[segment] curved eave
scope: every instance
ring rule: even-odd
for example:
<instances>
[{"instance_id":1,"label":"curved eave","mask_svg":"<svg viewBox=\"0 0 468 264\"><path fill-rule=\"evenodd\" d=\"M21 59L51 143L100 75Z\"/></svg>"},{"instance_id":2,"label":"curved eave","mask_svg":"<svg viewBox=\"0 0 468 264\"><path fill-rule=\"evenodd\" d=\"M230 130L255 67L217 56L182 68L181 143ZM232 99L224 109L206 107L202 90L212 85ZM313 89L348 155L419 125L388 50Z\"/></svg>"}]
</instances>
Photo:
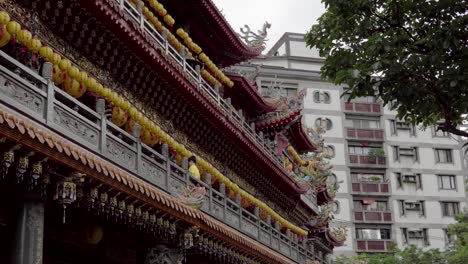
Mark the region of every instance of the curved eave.
<instances>
[{"instance_id":1,"label":"curved eave","mask_svg":"<svg viewBox=\"0 0 468 264\"><path fill-rule=\"evenodd\" d=\"M217 58L216 63L225 67L250 59L254 58L260 55L264 48L261 47L257 48L253 48L247 45L243 42L211 0L200 0L198 1L189 1L198 11L204 20L198 18L196 21L201 21L205 22L202 28L211 28L216 34L205 41L210 42L214 41L224 44L222 49L215 49L211 51L217 53L212 56ZM229 52L221 52L223 49Z\"/></svg>"},{"instance_id":2,"label":"curved eave","mask_svg":"<svg viewBox=\"0 0 468 264\"><path fill-rule=\"evenodd\" d=\"M276 106L265 101L257 91L257 89L250 84L244 77L240 76L232 75L227 75L235 84L233 88L225 90L225 95L233 100L233 104L238 104L241 109L244 109L248 112L257 115L276 110Z\"/></svg>"},{"instance_id":3,"label":"curved eave","mask_svg":"<svg viewBox=\"0 0 468 264\"><path fill-rule=\"evenodd\" d=\"M272 118L260 121L255 123L257 131L264 131L281 129L295 120L300 116L300 110L295 110L282 115L277 117L272 117Z\"/></svg>"},{"instance_id":4,"label":"curved eave","mask_svg":"<svg viewBox=\"0 0 468 264\"><path fill-rule=\"evenodd\" d=\"M300 153L301 153L318 150L319 148L306 133L303 126L303 122L302 118L298 118L296 122L292 123L289 129L288 133L294 144L295 149Z\"/></svg>"}]
</instances>

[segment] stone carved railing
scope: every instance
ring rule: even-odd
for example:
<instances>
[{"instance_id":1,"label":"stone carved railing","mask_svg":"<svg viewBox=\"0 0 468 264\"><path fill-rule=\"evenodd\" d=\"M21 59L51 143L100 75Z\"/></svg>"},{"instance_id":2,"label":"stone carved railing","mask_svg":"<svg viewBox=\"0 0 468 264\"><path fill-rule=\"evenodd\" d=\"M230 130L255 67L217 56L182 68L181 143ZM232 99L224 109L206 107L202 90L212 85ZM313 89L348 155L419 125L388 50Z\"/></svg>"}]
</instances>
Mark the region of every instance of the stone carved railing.
<instances>
[{"instance_id":1,"label":"stone carved railing","mask_svg":"<svg viewBox=\"0 0 468 264\"><path fill-rule=\"evenodd\" d=\"M141 142L139 138L130 134L106 120L104 113L98 113L67 94L39 75L6 54L0 51L0 103L14 110L60 134L65 138L78 144L115 164L122 169L131 173L168 193L181 192L185 186L198 184L205 187L207 191L207 198L201 210L280 253L299 263L305 263L307 256L311 256L302 243L281 233L278 227L270 224L269 217L266 221L260 220L258 207L254 215L240 206L240 196L233 202L225 193L225 186L221 185L220 192L209 186L210 178L207 174L205 178L207 183L201 182L188 175L187 169L179 166L170 160L166 144L161 154Z\"/></svg>"},{"instance_id":2,"label":"stone carved railing","mask_svg":"<svg viewBox=\"0 0 468 264\"><path fill-rule=\"evenodd\" d=\"M241 130L245 136L251 139L254 144L260 149L273 161L282 167L282 159L276 155L274 150L264 141L262 134L257 134L254 127L246 122L241 112L234 111L229 102L222 98L217 87L214 87L207 83L201 76L199 65L195 68L191 67L187 62L185 57L176 50L167 40L167 36L160 34L144 16L133 6L129 0L114 0L120 4L120 9L134 19L136 23L140 25L141 29L148 33L153 38L155 42L163 51L167 55L173 58L188 74L190 76L193 83L200 86L206 98L211 98L213 103L219 106L223 115L226 116L226 120L231 120L235 127Z\"/></svg>"}]
</instances>

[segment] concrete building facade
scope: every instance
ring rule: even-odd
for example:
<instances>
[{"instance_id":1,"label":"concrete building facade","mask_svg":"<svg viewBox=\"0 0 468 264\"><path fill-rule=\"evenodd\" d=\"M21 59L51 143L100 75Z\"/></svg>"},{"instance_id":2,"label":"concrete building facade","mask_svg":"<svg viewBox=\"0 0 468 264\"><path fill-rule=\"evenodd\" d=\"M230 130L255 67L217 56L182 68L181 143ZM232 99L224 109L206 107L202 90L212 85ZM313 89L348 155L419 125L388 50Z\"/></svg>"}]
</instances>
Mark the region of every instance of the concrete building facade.
<instances>
[{"instance_id":1,"label":"concrete building facade","mask_svg":"<svg viewBox=\"0 0 468 264\"><path fill-rule=\"evenodd\" d=\"M255 73L259 93L266 88L278 88L283 95L290 95L307 88L303 112L307 127L322 126L326 131L324 135L327 150L332 156L334 179L340 184L335 205L334 222L348 226L347 240L344 246L335 249L335 255L350 255L363 252L386 252L393 242L400 247L415 245L426 248L436 248L443 249L449 245L453 238L447 234L447 225L454 222L453 215L466 206L463 154L460 150L460 142L458 138L431 128L416 127L397 119L395 112L372 97L358 98L348 102L343 87L334 85L321 79L319 71L323 61L316 50L312 50L306 47L303 34L285 33L269 52L267 58L254 60L249 64L236 67L236 71Z\"/></svg>"}]
</instances>

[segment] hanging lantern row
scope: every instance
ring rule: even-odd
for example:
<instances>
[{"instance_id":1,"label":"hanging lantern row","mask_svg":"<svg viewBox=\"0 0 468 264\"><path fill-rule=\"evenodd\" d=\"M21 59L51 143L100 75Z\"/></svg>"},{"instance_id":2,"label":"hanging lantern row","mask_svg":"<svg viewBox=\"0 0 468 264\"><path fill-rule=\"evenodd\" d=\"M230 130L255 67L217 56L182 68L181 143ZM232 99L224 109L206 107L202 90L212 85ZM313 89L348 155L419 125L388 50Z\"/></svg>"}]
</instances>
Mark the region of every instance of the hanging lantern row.
<instances>
[{"instance_id":1,"label":"hanging lantern row","mask_svg":"<svg viewBox=\"0 0 468 264\"><path fill-rule=\"evenodd\" d=\"M214 86L221 87L221 83L215 78L206 70L202 68L200 72L202 76L210 85Z\"/></svg>"},{"instance_id":2,"label":"hanging lantern row","mask_svg":"<svg viewBox=\"0 0 468 264\"><path fill-rule=\"evenodd\" d=\"M18 38L18 42L25 47L32 53L38 52L41 57L53 64L53 82L58 85L62 85L63 89L69 94L77 98L81 96L87 91L89 91L100 97L104 98L112 108L112 121L119 126L124 126L125 130L132 135L134 124L139 124L141 129L140 138L143 143L151 147L158 143L165 143L173 150L184 157L189 157L195 155L183 145L178 143L155 123L145 116L136 108L132 106L130 102L100 83L94 78L74 65L66 58L64 58L50 47L45 45L35 36L25 29L21 29L19 23L10 20L8 13L4 11L0 11L0 42L3 41L4 36L8 36L8 41ZM226 177L218 170L205 160L201 158L197 158L197 166L205 173L209 173L218 181L256 206L263 209L283 226L300 235L307 236L307 231L294 225L282 217L265 204L240 188Z\"/></svg>"},{"instance_id":3,"label":"hanging lantern row","mask_svg":"<svg viewBox=\"0 0 468 264\"><path fill-rule=\"evenodd\" d=\"M197 54L199 58L216 78L229 87L233 87L234 83L212 62L206 54L202 53L201 47L192 40L188 33L181 28L176 30L176 34L182 39L188 48L196 54ZM148 21L161 33L166 29L153 13L147 7L143 7L143 14ZM172 22L173 18L168 15L166 10L158 1L154 0L149 0L150 5L154 8L159 15L163 17L165 21L168 19ZM176 50L180 52L185 48L183 44L177 40L177 38L167 29L167 37L168 41ZM131 0L136 5L140 0ZM171 27L174 23L170 24Z\"/></svg>"},{"instance_id":4,"label":"hanging lantern row","mask_svg":"<svg viewBox=\"0 0 468 264\"><path fill-rule=\"evenodd\" d=\"M17 157L15 151L19 149L21 145L15 145L15 146L4 152L0 164L0 181L10 180L16 184L23 185L27 191L37 191L45 199L47 187L50 183L50 179L48 174L44 172L43 168L48 159L46 158L32 163L30 157L35 154L33 152ZM11 166L15 163L15 159L17 159L16 168ZM14 175L14 178L9 178L8 175Z\"/></svg>"},{"instance_id":5,"label":"hanging lantern row","mask_svg":"<svg viewBox=\"0 0 468 264\"><path fill-rule=\"evenodd\" d=\"M174 25L175 21L168 13L167 11L162 4L155 0L150 0L148 1L150 5L158 14L158 15L162 17L166 24L170 26L171 27Z\"/></svg>"},{"instance_id":6,"label":"hanging lantern row","mask_svg":"<svg viewBox=\"0 0 468 264\"><path fill-rule=\"evenodd\" d=\"M196 244L198 251L207 256L213 257L213 258L217 259L223 263L242 263L255 264L259 264L259 262L251 259L245 254L241 252L236 251L213 239L207 236L206 237L200 236L197 240Z\"/></svg>"}]
</instances>

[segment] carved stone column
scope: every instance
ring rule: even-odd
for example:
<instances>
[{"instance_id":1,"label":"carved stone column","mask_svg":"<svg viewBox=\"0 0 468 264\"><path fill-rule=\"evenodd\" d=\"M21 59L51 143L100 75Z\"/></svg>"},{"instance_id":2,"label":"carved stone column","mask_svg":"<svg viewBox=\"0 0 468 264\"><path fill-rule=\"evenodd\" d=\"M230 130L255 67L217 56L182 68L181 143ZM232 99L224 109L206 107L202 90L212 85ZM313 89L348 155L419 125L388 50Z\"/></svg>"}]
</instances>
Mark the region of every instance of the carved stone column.
<instances>
[{"instance_id":1,"label":"carved stone column","mask_svg":"<svg viewBox=\"0 0 468 264\"><path fill-rule=\"evenodd\" d=\"M181 264L184 257L182 249L177 247L174 247L168 244L158 244L150 248L149 248L144 264Z\"/></svg>"},{"instance_id":2,"label":"carved stone column","mask_svg":"<svg viewBox=\"0 0 468 264\"><path fill-rule=\"evenodd\" d=\"M43 260L43 250L44 228L44 202L38 197L26 197L20 210L17 221L17 228L14 237L13 262L15 264L42 264Z\"/></svg>"}]
</instances>

